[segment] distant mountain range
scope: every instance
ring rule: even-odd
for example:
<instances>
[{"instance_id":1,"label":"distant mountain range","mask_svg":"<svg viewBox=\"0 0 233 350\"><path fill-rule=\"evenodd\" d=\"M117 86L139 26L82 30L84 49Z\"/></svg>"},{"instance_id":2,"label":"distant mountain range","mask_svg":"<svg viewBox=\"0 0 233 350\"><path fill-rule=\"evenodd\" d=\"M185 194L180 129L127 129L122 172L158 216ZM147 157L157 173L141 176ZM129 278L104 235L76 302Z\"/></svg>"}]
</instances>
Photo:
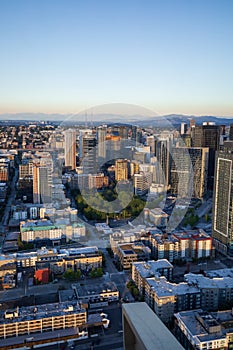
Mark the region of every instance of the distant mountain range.
<instances>
[{"instance_id":1,"label":"distant mountain range","mask_svg":"<svg viewBox=\"0 0 233 350\"><path fill-rule=\"evenodd\" d=\"M204 122L214 122L218 125L224 124L228 125L233 122L233 117L217 116L198 116L175 114L160 116L129 115L115 114L106 114L106 113L90 115L83 115L79 114L73 115L57 114L35 113L17 113L15 114L0 114L0 121L9 121L14 120L18 122L23 121L50 121L59 123L72 124L78 124L97 125L101 123L128 123L140 126L154 127L157 126L178 126L182 122L189 123L190 119L194 119L198 125Z\"/></svg>"}]
</instances>

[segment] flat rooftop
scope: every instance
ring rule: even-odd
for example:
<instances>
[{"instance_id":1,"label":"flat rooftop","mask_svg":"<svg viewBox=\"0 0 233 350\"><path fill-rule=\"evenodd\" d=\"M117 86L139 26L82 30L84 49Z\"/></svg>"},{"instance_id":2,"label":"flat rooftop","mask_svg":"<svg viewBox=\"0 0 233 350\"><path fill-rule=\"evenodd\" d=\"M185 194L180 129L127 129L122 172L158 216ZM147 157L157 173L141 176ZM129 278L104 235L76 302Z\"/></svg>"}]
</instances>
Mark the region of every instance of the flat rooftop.
<instances>
[{"instance_id":1,"label":"flat rooftop","mask_svg":"<svg viewBox=\"0 0 233 350\"><path fill-rule=\"evenodd\" d=\"M8 315L12 314L17 313L17 309L11 309L4 311L0 311L0 324L19 322L34 320L55 316L59 316L76 313L85 312L85 309L81 309L77 302L63 302L61 303L44 304L36 306L20 307L18 310L18 317L14 316L11 318L5 318L5 312Z\"/></svg>"},{"instance_id":2,"label":"flat rooftop","mask_svg":"<svg viewBox=\"0 0 233 350\"><path fill-rule=\"evenodd\" d=\"M214 320L214 318L209 314L201 309L197 309L195 310L183 311L176 314L175 315L176 318L182 321L182 322L192 335L192 336L196 338L198 344L198 338L201 342L206 341L208 341L220 339L225 339L225 335L222 328L221 330L217 332L209 333L203 326L197 318L197 316L201 316L203 319L207 318L207 324L208 322L208 314L209 316L209 321Z\"/></svg>"},{"instance_id":3,"label":"flat rooftop","mask_svg":"<svg viewBox=\"0 0 233 350\"><path fill-rule=\"evenodd\" d=\"M99 284L95 284L91 285L81 286L78 284L74 284L72 285L76 288L78 295L80 298L87 297L91 298L93 296L98 295L102 293L109 292L117 292L118 290L114 282L104 282L106 283Z\"/></svg>"},{"instance_id":4,"label":"flat rooftop","mask_svg":"<svg viewBox=\"0 0 233 350\"><path fill-rule=\"evenodd\" d=\"M189 294L200 293L199 289L197 287L189 285L189 284L184 282L178 283L178 284L167 281L165 277L155 278L157 277L151 277L153 278L148 278L146 281L150 286L153 291L155 291L158 297L167 297L177 295L182 295Z\"/></svg>"},{"instance_id":5,"label":"flat rooftop","mask_svg":"<svg viewBox=\"0 0 233 350\"><path fill-rule=\"evenodd\" d=\"M233 288L233 278L231 277L220 277L210 278L206 277L201 274L197 274L189 273L184 275L185 281L190 285L198 286L200 288L222 289L229 288Z\"/></svg>"},{"instance_id":6,"label":"flat rooftop","mask_svg":"<svg viewBox=\"0 0 233 350\"><path fill-rule=\"evenodd\" d=\"M151 277L159 274L159 271L160 269L171 268L172 270L173 266L167 259L161 259L156 261L152 260L145 262L134 262L133 264L142 277L145 278Z\"/></svg>"},{"instance_id":7,"label":"flat rooftop","mask_svg":"<svg viewBox=\"0 0 233 350\"><path fill-rule=\"evenodd\" d=\"M136 303L124 304L122 305L123 311L123 321L125 349L126 350L185 350L173 335L167 328L153 311L149 307L146 303L142 302L143 303ZM136 340L131 337L131 333L135 336Z\"/></svg>"}]
</instances>

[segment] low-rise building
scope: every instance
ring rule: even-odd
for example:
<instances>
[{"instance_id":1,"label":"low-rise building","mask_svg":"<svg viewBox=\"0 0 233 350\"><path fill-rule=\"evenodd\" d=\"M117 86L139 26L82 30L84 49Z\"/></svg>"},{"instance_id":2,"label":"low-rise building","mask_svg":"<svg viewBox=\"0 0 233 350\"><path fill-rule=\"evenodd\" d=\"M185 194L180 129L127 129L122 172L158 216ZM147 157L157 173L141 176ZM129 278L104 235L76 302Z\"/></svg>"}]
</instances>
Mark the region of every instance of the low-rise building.
<instances>
[{"instance_id":1,"label":"low-rise building","mask_svg":"<svg viewBox=\"0 0 233 350\"><path fill-rule=\"evenodd\" d=\"M21 335L30 335L37 332L56 331L63 329L84 326L87 322L87 314L85 309L81 309L77 302L66 302L62 303L46 304L37 306L23 307L12 310L0 311L0 338L17 337Z\"/></svg>"},{"instance_id":2,"label":"low-rise building","mask_svg":"<svg viewBox=\"0 0 233 350\"><path fill-rule=\"evenodd\" d=\"M142 243L134 243L132 244L119 244L117 247L116 254L123 269L130 269L132 265L133 262L140 261L148 260L150 257L151 252L149 248L147 247Z\"/></svg>"},{"instance_id":3,"label":"low-rise building","mask_svg":"<svg viewBox=\"0 0 233 350\"><path fill-rule=\"evenodd\" d=\"M81 302L96 303L100 301L104 301L109 302L118 301L119 299L119 292L114 282L104 282L106 283L89 285L82 286L73 284L73 290L74 288L76 294Z\"/></svg>"},{"instance_id":4,"label":"low-rise building","mask_svg":"<svg viewBox=\"0 0 233 350\"><path fill-rule=\"evenodd\" d=\"M3 289L9 289L14 288L16 284L15 275L13 274L6 273L8 274L5 274L2 281L2 285Z\"/></svg>"},{"instance_id":5,"label":"low-rise building","mask_svg":"<svg viewBox=\"0 0 233 350\"><path fill-rule=\"evenodd\" d=\"M233 332L232 327L233 319L232 310L223 311L219 311L215 313L209 313L200 309L195 310L187 311L180 312L175 314L176 325L175 330L175 334L178 339L185 349L196 350L202 350L215 349L219 350L226 349L231 349L233 345Z\"/></svg>"},{"instance_id":6,"label":"low-rise building","mask_svg":"<svg viewBox=\"0 0 233 350\"><path fill-rule=\"evenodd\" d=\"M102 255L97 247L92 247L69 248L65 249L51 249L41 248L36 251L26 252L19 252L14 254L8 255L0 255L0 274L4 275L8 272L9 273L16 273L16 267L19 272L20 271L26 268L34 268L38 269L46 267L55 274L60 274L64 273L68 268L73 270L80 269L84 271L94 268L102 267Z\"/></svg>"},{"instance_id":7,"label":"low-rise building","mask_svg":"<svg viewBox=\"0 0 233 350\"><path fill-rule=\"evenodd\" d=\"M166 213L160 208L156 208L152 209L144 208L144 216L145 220L149 220L152 224L159 227L163 227L167 226L169 215Z\"/></svg>"},{"instance_id":8,"label":"low-rise building","mask_svg":"<svg viewBox=\"0 0 233 350\"><path fill-rule=\"evenodd\" d=\"M5 276L7 274L16 274L16 265L15 258L12 256L4 255L0 255L0 276L1 278Z\"/></svg>"},{"instance_id":9,"label":"low-rise building","mask_svg":"<svg viewBox=\"0 0 233 350\"><path fill-rule=\"evenodd\" d=\"M48 239L52 241L61 240L62 237L66 237L66 239L74 239L81 236L85 236L85 232L86 232L84 224L80 223L66 224L55 224L50 221L51 220L43 219L41 220L29 220L20 222L20 226L21 240L25 242L32 242L37 239L41 240L44 239Z\"/></svg>"},{"instance_id":10,"label":"low-rise building","mask_svg":"<svg viewBox=\"0 0 233 350\"><path fill-rule=\"evenodd\" d=\"M110 237L110 245L112 250L114 254L117 252L117 245L126 243L124 244L132 243L138 240L140 240L142 233L146 232L144 230L143 228L140 232L133 230L124 231L124 230L110 234L109 239Z\"/></svg>"}]
</instances>

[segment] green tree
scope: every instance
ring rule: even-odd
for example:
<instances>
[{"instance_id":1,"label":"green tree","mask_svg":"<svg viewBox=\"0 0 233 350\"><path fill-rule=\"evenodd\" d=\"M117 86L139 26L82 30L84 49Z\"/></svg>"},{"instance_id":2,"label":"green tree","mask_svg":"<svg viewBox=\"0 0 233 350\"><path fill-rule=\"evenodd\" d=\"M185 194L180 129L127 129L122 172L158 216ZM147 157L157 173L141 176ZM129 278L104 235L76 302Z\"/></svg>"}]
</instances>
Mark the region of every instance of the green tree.
<instances>
[{"instance_id":1,"label":"green tree","mask_svg":"<svg viewBox=\"0 0 233 350\"><path fill-rule=\"evenodd\" d=\"M74 271L71 269L67 269L63 275L64 278L70 281L74 281L78 279L80 279L81 275L81 271L80 270Z\"/></svg>"}]
</instances>

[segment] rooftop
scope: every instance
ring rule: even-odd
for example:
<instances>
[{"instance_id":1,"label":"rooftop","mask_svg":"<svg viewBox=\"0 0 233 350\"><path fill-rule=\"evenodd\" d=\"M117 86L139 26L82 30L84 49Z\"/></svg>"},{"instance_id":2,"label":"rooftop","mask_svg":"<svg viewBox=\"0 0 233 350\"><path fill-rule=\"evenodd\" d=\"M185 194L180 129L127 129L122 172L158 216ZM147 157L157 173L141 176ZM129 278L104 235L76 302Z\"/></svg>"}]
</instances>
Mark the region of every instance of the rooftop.
<instances>
[{"instance_id":1,"label":"rooftop","mask_svg":"<svg viewBox=\"0 0 233 350\"><path fill-rule=\"evenodd\" d=\"M183 295L187 294L200 293L199 289L197 287L191 286L184 282L178 284L167 281L165 277L161 277L159 278L151 277L153 278L148 278L146 281L150 286L153 291L155 291L158 297L166 297L178 295Z\"/></svg>"},{"instance_id":2,"label":"rooftop","mask_svg":"<svg viewBox=\"0 0 233 350\"><path fill-rule=\"evenodd\" d=\"M189 273L185 275L184 274L185 280L189 285L197 286L202 289L206 288L217 289L222 288L220 289L229 288L233 288L233 278L229 277L218 277L212 278L206 277L201 274L197 274Z\"/></svg>"},{"instance_id":3,"label":"rooftop","mask_svg":"<svg viewBox=\"0 0 233 350\"><path fill-rule=\"evenodd\" d=\"M173 268L173 265L166 259L162 259L155 261L151 260L146 262L134 262L133 264L137 270L143 278L147 278L155 275L158 274L158 273L160 269L169 268Z\"/></svg>"},{"instance_id":4,"label":"rooftop","mask_svg":"<svg viewBox=\"0 0 233 350\"><path fill-rule=\"evenodd\" d=\"M123 304L123 317L125 332L124 331L125 343L125 350L133 349L160 350L184 350L182 346L156 315L149 307L146 303L132 303L128 304ZM127 336L128 332L135 334L137 344L135 344L135 338ZM130 343L130 339L133 339L134 344Z\"/></svg>"},{"instance_id":5,"label":"rooftop","mask_svg":"<svg viewBox=\"0 0 233 350\"><path fill-rule=\"evenodd\" d=\"M192 335L193 339L196 344L207 341L225 339L226 332L220 326L219 322L213 317L213 313L206 312L201 309L196 309L198 310L183 311L176 314L175 315L176 318L181 321ZM218 326L216 332L211 332L213 331L208 332L207 328L209 323L210 326ZM203 325L201 324L200 320L203 320ZM206 323L206 327L202 326Z\"/></svg>"},{"instance_id":6,"label":"rooftop","mask_svg":"<svg viewBox=\"0 0 233 350\"><path fill-rule=\"evenodd\" d=\"M118 290L114 282L104 282L106 283L99 284L95 284L91 285L81 286L78 284L73 284L73 287L76 288L78 296L81 298L86 298L86 297L90 298L92 295L93 297L102 293L110 292L114 292L118 291Z\"/></svg>"},{"instance_id":7,"label":"rooftop","mask_svg":"<svg viewBox=\"0 0 233 350\"><path fill-rule=\"evenodd\" d=\"M12 310L0 311L0 324L16 322L33 320L55 316L61 316L67 314L71 314L76 313L85 312L85 310L80 308L79 304L76 302L61 302L63 303L44 304L37 306L33 306L23 307L16 309Z\"/></svg>"}]
</instances>

